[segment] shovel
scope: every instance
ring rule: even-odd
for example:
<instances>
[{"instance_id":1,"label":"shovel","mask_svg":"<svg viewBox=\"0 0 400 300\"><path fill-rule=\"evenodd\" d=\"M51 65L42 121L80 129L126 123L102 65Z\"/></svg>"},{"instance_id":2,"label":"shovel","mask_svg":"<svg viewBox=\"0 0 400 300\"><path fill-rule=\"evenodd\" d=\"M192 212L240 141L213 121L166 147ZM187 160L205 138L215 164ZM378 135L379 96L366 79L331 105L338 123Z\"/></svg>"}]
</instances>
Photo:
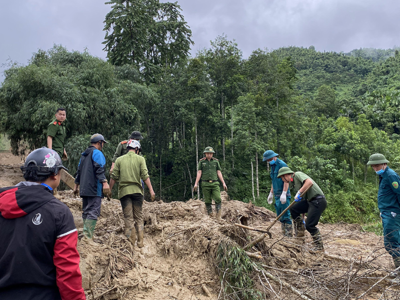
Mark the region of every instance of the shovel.
<instances>
[{"instance_id":1,"label":"shovel","mask_svg":"<svg viewBox=\"0 0 400 300\"><path fill-rule=\"evenodd\" d=\"M278 216L277 217L265 230L265 233L252 242L251 242L244 247L243 249L246 250L252 247L256 244L261 241L268 235L270 239L271 237L272 239L272 235L269 231L282 216L296 203L293 198L293 202ZM312 185L302 192L300 196L302 197L309 189Z\"/></svg>"}]
</instances>

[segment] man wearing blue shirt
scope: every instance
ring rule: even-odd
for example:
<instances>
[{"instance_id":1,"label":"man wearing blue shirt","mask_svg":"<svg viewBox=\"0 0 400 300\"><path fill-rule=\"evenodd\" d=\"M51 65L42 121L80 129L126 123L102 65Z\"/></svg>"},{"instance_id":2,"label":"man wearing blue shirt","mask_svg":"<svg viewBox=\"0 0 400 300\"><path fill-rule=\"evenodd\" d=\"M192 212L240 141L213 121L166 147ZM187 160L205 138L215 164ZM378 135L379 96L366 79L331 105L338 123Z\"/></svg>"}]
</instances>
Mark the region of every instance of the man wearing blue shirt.
<instances>
[{"instance_id":1,"label":"man wearing blue shirt","mask_svg":"<svg viewBox=\"0 0 400 300\"><path fill-rule=\"evenodd\" d=\"M399 188L400 178L398 174L387 166L388 161L383 154L376 153L376 154L371 155L367 164L370 165L379 176L380 180L378 194L378 205L381 215L384 233L384 244L385 248L393 258L396 271L393 275L397 277L396 281L400 282L400 186Z\"/></svg>"},{"instance_id":2,"label":"man wearing blue shirt","mask_svg":"<svg viewBox=\"0 0 400 300\"><path fill-rule=\"evenodd\" d=\"M110 197L111 193L105 174L105 170L106 160L102 151L104 145L106 142L102 134L94 134L91 138L90 142L91 144L82 154L78 167L75 183L74 194L77 195L79 186L79 192L83 202L82 206L83 210L82 216L84 225L83 232L85 237L92 239L97 220L100 214L101 204L101 199L103 195Z\"/></svg>"},{"instance_id":3,"label":"man wearing blue shirt","mask_svg":"<svg viewBox=\"0 0 400 300\"><path fill-rule=\"evenodd\" d=\"M275 200L275 204L276 214L279 215L283 210L289 206L291 197L288 183L284 183L281 178L278 178L278 174L280 169L287 166L285 162L277 158L278 154L271 150L267 150L263 155L263 161L267 161L270 165L271 169L270 174L272 180L272 184L270 192L268 198L268 204L272 204L274 198ZM280 219L283 235L288 237L292 237L292 222L290 217L290 213L288 210Z\"/></svg>"}]
</instances>

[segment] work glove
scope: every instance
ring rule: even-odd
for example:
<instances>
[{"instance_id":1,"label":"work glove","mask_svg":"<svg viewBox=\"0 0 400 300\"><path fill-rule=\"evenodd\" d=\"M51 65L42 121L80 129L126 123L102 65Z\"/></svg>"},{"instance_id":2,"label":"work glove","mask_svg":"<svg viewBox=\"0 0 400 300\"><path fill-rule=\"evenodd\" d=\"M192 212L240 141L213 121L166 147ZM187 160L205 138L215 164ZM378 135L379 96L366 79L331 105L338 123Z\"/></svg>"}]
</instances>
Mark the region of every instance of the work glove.
<instances>
[{"instance_id":1,"label":"work glove","mask_svg":"<svg viewBox=\"0 0 400 300\"><path fill-rule=\"evenodd\" d=\"M280 200L281 204L286 204L286 200L287 202L286 197L287 192L283 191L280 197Z\"/></svg>"},{"instance_id":2,"label":"work glove","mask_svg":"<svg viewBox=\"0 0 400 300\"><path fill-rule=\"evenodd\" d=\"M300 191L298 191L295 196L295 202L298 202L302 200L301 194Z\"/></svg>"},{"instance_id":3,"label":"work glove","mask_svg":"<svg viewBox=\"0 0 400 300\"><path fill-rule=\"evenodd\" d=\"M107 198L109 201L111 197L112 196L111 191L109 188L103 188L103 193Z\"/></svg>"},{"instance_id":4,"label":"work glove","mask_svg":"<svg viewBox=\"0 0 400 300\"><path fill-rule=\"evenodd\" d=\"M273 194L274 193L270 192L268 197L267 200L268 204L272 204L273 202Z\"/></svg>"}]
</instances>

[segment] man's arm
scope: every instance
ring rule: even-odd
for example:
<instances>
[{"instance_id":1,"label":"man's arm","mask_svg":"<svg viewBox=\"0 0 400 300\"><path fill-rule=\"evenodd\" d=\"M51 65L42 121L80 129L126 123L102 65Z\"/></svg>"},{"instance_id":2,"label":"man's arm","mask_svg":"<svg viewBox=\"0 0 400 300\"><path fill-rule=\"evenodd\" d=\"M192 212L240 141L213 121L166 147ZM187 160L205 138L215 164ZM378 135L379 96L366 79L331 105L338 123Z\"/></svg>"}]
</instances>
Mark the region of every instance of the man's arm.
<instances>
[{"instance_id":1,"label":"man's arm","mask_svg":"<svg viewBox=\"0 0 400 300\"><path fill-rule=\"evenodd\" d=\"M151 201L154 201L155 197L155 193L152 187L151 180L150 182L150 177L149 177L145 180L144 181L144 182L148 188L150 192L151 197Z\"/></svg>"},{"instance_id":2,"label":"man's arm","mask_svg":"<svg viewBox=\"0 0 400 300\"><path fill-rule=\"evenodd\" d=\"M196 181L195 182L194 189L197 189L198 188L198 184L201 178L202 174L202 170L198 170L197 173Z\"/></svg>"},{"instance_id":3,"label":"man's arm","mask_svg":"<svg viewBox=\"0 0 400 300\"><path fill-rule=\"evenodd\" d=\"M53 138L51 136L47 136L47 148L52 149L52 140Z\"/></svg>"},{"instance_id":4,"label":"man's arm","mask_svg":"<svg viewBox=\"0 0 400 300\"><path fill-rule=\"evenodd\" d=\"M223 178L222 172L219 170L217 170L217 175L219 179L223 185L224 190L227 191L227 187Z\"/></svg>"},{"instance_id":5,"label":"man's arm","mask_svg":"<svg viewBox=\"0 0 400 300\"><path fill-rule=\"evenodd\" d=\"M283 191L287 193L289 187L289 183L285 182L284 181L283 190Z\"/></svg>"}]
</instances>

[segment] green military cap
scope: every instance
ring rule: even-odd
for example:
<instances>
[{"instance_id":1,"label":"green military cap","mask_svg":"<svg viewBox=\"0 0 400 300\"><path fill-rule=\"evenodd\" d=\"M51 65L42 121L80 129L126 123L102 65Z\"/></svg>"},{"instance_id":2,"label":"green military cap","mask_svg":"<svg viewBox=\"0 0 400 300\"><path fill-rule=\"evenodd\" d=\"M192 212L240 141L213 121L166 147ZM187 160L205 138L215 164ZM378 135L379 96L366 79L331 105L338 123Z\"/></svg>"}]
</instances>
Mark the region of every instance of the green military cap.
<instances>
[{"instance_id":1,"label":"green military cap","mask_svg":"<svg viewBox=\"0 0 400 300\"><path fill-rule=\"evenodd\" d=\"M279 170L278 174L277 178L278 176L278 178L284 175L289 174L293 174L294 172L288 167L283 167Z\"/></svg>"},{"instance_id":2,"label":"green military cap","mask_svg":"<svg viewBox=\"0 0 400 300\"><path fill-rule=\"evenodd\" d=\"M203 152L204 153L215 153L214 149L212 147L208 146L208 148L207 146Z\"/></svg>"},{"instance_id":3,"label":"green military cap","mask_svg":"<svg viewBox=\"0 0 400 300\"><path fill-rule=\"evenodd\" d=\"M374 153L376 154L371 155L367 164L368 165L375 165L389 163L389 162L385 157L384 155L379 153Z\"/></svg>"}]
</instances>

